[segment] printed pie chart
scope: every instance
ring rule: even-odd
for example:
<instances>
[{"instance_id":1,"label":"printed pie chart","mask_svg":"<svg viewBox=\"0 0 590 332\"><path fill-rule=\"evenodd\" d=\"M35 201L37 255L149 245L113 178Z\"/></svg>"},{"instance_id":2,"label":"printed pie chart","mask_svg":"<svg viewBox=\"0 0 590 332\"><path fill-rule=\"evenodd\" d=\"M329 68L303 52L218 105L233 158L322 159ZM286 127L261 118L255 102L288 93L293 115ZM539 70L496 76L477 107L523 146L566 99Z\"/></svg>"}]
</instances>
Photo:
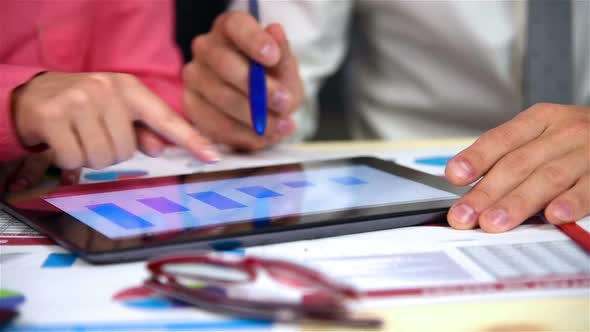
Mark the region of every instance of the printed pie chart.
<instances>
[{"instance_id":1,"label":"printed pie chart","mask_svg":"<svg viewBox=\"0 0 590 332\"><path fill-rule=\"evenodd\" d=\"M11 322L13 318L17 316L17 307L25 301L25 297L21 294L15 291L4 289L0 289L0 329L1 329Z\"/></svg>"},{"instance_id":2,"label":"printed pie chart","mask_svg":"<svg viewBox=\"0 0 590 332\"><path fill-rule=\"evenodd\" d=\"M25 297L21 294L15 291L10 290L6 289L0 289L0 309L9 310L15 310L17 306L21 304L25 301Z\"/></svg>"}]
</instances>

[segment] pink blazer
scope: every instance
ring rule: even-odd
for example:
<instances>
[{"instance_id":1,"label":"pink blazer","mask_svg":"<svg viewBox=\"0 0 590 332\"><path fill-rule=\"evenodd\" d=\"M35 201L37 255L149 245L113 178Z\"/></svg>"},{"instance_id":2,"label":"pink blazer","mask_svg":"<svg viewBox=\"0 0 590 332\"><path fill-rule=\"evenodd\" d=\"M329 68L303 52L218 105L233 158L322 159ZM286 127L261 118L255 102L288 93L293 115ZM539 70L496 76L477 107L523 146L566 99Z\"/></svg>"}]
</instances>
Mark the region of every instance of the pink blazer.
<instances>
[{"instance_id":1,"label":"pink blazer","mask_svg":"<svg viewBox=\"0 0 590 332\"><path fill-rule=\"evenodd\" d=\"M0 37L0 161L18 158L28 153L20 143L15 131L10 106L11 93L17 87L23 84L37 74L44 71L81 72L99 71L128 73L136 75L145 84L174 108L180 110L182 103L182 88L180 79L181 57L174 43L173 32L173 0L119 0L115 1L93 0L64 1L58 0L38 0L34 1L2 0L0 19L2 30Z\"/></svg>"}]
</instances>

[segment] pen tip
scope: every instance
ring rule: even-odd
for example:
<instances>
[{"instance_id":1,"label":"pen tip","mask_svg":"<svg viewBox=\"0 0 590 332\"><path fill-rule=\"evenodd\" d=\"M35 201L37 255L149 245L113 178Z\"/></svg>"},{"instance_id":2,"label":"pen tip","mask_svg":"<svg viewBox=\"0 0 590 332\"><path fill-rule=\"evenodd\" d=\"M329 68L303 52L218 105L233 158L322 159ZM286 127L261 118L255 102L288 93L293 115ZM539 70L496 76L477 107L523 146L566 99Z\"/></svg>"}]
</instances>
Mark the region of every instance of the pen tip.
<instances>
[{"instance_id":1,"label":"pen tip","mask_svg":"<svg viewBox=\"0 0 590 332\"><path fill-rule=\"evenodd\" d=\"M256 134L260 136L263 136L265 132L265 124L263 123L256 123L254 127Z\"/></svg>"}]
</instances>

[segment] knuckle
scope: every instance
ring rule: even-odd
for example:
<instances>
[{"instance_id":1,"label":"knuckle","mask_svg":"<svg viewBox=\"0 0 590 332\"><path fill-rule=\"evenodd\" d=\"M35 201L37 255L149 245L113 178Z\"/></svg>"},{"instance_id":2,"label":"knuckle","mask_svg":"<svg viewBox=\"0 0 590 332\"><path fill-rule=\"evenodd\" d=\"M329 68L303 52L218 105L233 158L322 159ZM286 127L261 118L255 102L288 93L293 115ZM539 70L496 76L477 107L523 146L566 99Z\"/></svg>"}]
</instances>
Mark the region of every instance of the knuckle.
<instances>
[{"instance_id":1,"label":"knuckle","mask_svg":"<svg viewBox=\"0 0 590 332\"><path fill-rule=\"evenodd\" d=\"M222 51L215 52L211 52L210 64L213 69L222 72L234 73L236 72L232 55L230 52Z\"/></svg>"},{"instance_id":2,"label":"knuckle","mask_svg":"<svg viewBox=\"0 0 590 332\"><path fill-rule=\"evenodd\" d=\"M69 106L73 106L78 108L82 108L88 105L92 98L91 93L88 88L83 86L71 88L64 93L65 99L66 97L66 102Z\"/></svg>"},{"instance_id":3,"label":"knuckle","mask_svg":"<svg viewBox=\"0 0 590 332\"><path fill-rule=\"evenodd\" d=\"M498 168L504 170L512 176L510 177L519 178L523 178L529 175L531 171L530 163L530 158L529 154L523 151L516 151L509 154L503 158L498 162Z\"/></svg>"},{"instance_id":4,"label":"knuckle","mask_svg":"<svg viewBox=\"0 0 590 332\"><path fill-rule=\"evenodd\" d=\"M213 31L217 31L219 29L223 27L225 21L230 17L235 14L234 12L231 12L217 16L212 25L213 29Z\"/></svg>"},{"instance_id":5,"label":"knuckle","mask_svg":"<svg viewBox=\"0 0 590 332\"><path fill-rule=\"evenodd\" d=\"M232 34L236 29L240 29L243 25L242 23L243 23L244 14L236 11L227 14L227 17L224 19L220 19L219 26L221 30L225 34Z\"/></svg>"},{"instance_id":6,"label":"knuckle","mask_svg":"<svg viewBox=\"0 0 590 332\"><path fill-rule=\"evenodd\" d=\"M508 195L504 201L506 204L503 205L507 207L507 210L512 211L525 212L531 210L532 206L531 205L533 201L529 198L525 197L521 192L513 192Z\"/></svg>"},{"instance_id":7,"label":"knuckle","mask_svg":"<svg viewBox=\"0 0 590 332\"><path fill-rule=\"evenodd\" d=\"M97 92L103 92L112 91L113 87L113 82L112 75L100 73L94 73L88 75L85 80L81 81L81 87L88 91Z\"/></svg>"},{"instance_id":8,"label":"knuckle","mask_svg":"<svg viewBox=\"0 0 590 332\"><path fill-rule=\"evenodd\" d=\"M520 134L517 131L509 130L505 127L500 126L488 132L488 137L490 142L494 142L502 146L500 147L505 150L512 148L513 142L517 142Z\"/></svg>"},{"instance_id":9,"label":"knuckle","mask_svg":"<svg viewBox=\"0 0 590 332\"><path fill-rule=\"evenodd\" d=\"M590 119L579 119L576 122L566 125L564 129L563 130L564 135L568 136L589 138L587 137L590 133Z\"/></svg>"},{"instance_id":10,"label":"knuckle","mask_svg":"<svg viewBox=\"0 0 590 332\"><path fill-rule=\"evenodd\" d=\"M218 96L215 97L220 103L223 110L228 111L235 109L239 106L242 97L231 88L227 86L225 86L217 90Z\"/></svg>"},{"instance_id":11,"label":"knuckle","mask_svg":"<svg viewBox=\"0 0 590 332\"><path fill-rule=\"evenodd\" d=\"M194 64L195 63L191 62L182 67L182 78L184 82L191 81L194 75L195 67L194 69Z\"/></svg>"},{"instance_id":12,"label":"knuckle","mask_svg":"<svg viewBox=\"0 0 590 332\"><path fill-rule=\"evenodd\" d=\"M486 205L491 203L495 200L489 188L480 185L473 188L469 191L468 196L469 200L473 207L477 209L477 207L481 205L481 202L487 202L487 204ZM473 204L473 203L477 203L478 204Z\"/></svg>"},{"instance_id":13,"label":"knuckle","mask_svg":"<svg viewBox=\"0 0 590 332\"><path fill-rule=\"evenodd\" d=\"M63 121L66 116L66 108L59 106L59 104L51 102L44 106L42 105L36 105L34 106L37 111L35 112L38 116L40 121L44 122Z\"/></svg>"},{"instance_id":14,"label":"knuckle","mask_svg":"<svg viewBox=\"0 0 590 332\"><path fill-rule=\"evenodd\" d=\"M568 176L568 170L563 167L554 163L543 167L539 170L541 179L555 187L559 188L563 188L569 185L570 180Z\"/></svg>"},{"instance_id":15,"label":"knuckle","mask_svg":"<svg viewBox=\"0 0 590 332\"><path fill-rule=\"evenodd\" d=\"M192 52L195 59L198 59L207 55L208 45L208 37L205 35L200 35L193 39L191 47Z\"/></svg>"},{"instance_id":16,"label":"knuckle","mask_svg":"<svg viewBox=\"0 0 590 332\"><path fill-rule=\"evenodd\" d=\"M115 74L114 75L114 80L122 84L127 85L136 84L139 80L134 75L126 73L117 73Z\"/></svg>"},{"instance_id":17,"label":"knuckle","mask_svg":"<svg viewBox=\"0 0 590 332\"><path fill-rule=\"evenodd\" d=\"M561 105L552 103L542 102L541 103L537 103L530 107L528 111L535 113L542 117L546 118L550 118L554 116L555 114L560 112Z\"/></svg>"}]
</instances>

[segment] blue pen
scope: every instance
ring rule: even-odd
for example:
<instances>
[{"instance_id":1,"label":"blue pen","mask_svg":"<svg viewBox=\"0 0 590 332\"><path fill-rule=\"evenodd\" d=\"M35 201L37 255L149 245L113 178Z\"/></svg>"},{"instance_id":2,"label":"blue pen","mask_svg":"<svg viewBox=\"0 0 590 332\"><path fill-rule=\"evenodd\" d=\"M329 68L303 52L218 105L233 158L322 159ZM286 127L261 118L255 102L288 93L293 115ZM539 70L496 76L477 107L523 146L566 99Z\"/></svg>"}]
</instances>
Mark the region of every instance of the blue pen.
<instances>
[{"instance_id":1,"label":"blue pen","mask_svg":"<svg viewBox=\"0 0 590 332\"><path fill-rule=\"evenodd\" d=\"M249 81L249 96L250 102L251 120L255 131L259 136L263 136L266 128L267 116L266 80L264 67L258 63L252 60L250 64ZM250 14L259 20L258 0L249 0L249 8Z\"/></svg>"}]
</instances>

